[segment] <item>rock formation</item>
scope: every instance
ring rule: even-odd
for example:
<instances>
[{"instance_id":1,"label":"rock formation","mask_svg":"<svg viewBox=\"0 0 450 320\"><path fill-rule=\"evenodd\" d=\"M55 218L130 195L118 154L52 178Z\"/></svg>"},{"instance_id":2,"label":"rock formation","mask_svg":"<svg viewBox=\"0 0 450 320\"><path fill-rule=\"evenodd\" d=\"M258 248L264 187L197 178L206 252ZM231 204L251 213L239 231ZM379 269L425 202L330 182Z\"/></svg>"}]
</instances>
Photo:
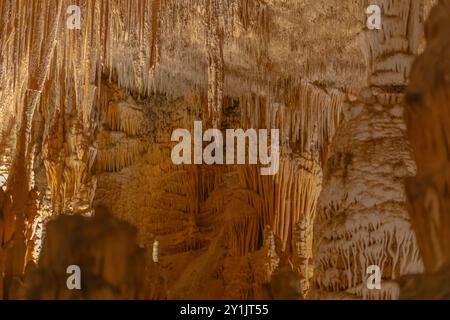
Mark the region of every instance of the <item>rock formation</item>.
<instances>
[{"instance_id":1,"label":"rock formation","mask_svg":"<svg viewBox=\"0 0 450 320\"><path fill-rule=\"evenodd\" d=\"M334 137L329 150L329 156L325 169L324 185L319 201L315 230L316 281L320 289L338 295L371 298L398 298L398 287L390 281L403 274L418 273L423 270L420 254L409 220L405 200L404 180L415 175L415 165L412 160L403 119L403 98L413 57L417 52L421 36L422 10L416 1L378 1L385 15L389 15L389 20L380 31L367 30L361 34L366 47L364 52L369 62L368 78L365 87L356 95L349 94L344 109L345 118ZM371 264L381 268L385 286L379 291L368 290L366 284L366 270Z\"/></svg>"},{"instance_id":2,"label":"rock formation","mask_svg":"<svg viewBox=\"0 0 450 320\"><path fill-rule=\"evenodd\" d=\"M438 271L446 262L445 178L433 172L445 166L445 137L431 121L445 118L445 67L432 58L435 49L444 58L447 0L427 25L427 43L423 36L424 22L436 0L298 0L78 0L2 0L0 10L0 299L34 298L45 299L212 299L302 299L313 298L398 299L398 278L408 274ZM174 164L171 159L172 132L180 127L193 132L193 122L201 120L204 128L227 129L279 129L279 171L273 176L260 176L260 165ZM88 277L83 280L86 290L70 293L65 286L67 265L78 264ZM405 127L404 98L413 62L426 46L426 50L413 69L407 103L434 111L423 115L418 107L407 107L406 122L410 127L425 121L431 136ZM367 266L378 265L382 271L382 290L366 289ZM366 24L369 4L381 7L381 30L371 30ZM426 201L417 195L428 178L435 188ZM116 260L126 277L110 274L110 259ZM425 226L433 228L440 227L431 241L423 232ZM437 213L432 220L420 209L424 205ZM426 164L430 153L443 161ZM428 139L435 139L436 149L428 150ZM434 68L424 71L430 59ZM419 82L423 74L431 81ZM58 259L64 250L71 254ZM407 195L411 209L408 215Z\"/></svg>"},{"instance_id":3,"label":"rock formation","mask_svg":"<svg viewBox=\"0 0 450 320\"><path fill-rule=\"evenodd\" d=\"M442 1L433 10L426 25L426 34L427 44L425 52L418 58L413 67L407 97L406 119L409 137L414 150L414 158L417 164L417 174L414 178L410 178L407 183L407 193L412 224L417 236L418 243L422 254L426 275L405 277L403 280L401 296L407 299L448 299L450 291L446 285L449 274L448 267L450 262L449 239L449 182L450 176L448 154L449 129L447 124L449 120L448 105L450 97L450 39L446 36L444 31L450 27L450 1Z\"/></svg>"},{"instance_id":4,"label":"rock formation","mask_svg":"<svg viewBox=\"0 0 450 320\"><path fill-rule=\"evenodd\" d=\"M73 299L148 299L165 298L164 279L157 264L149 262L147 270L145 260L150 258L149 252L136 246L137 233L135 228L110 216L105 208L96 208L96 215L93 219L78 215L74 216L62 216L55 220L48 223L46 240L41 252L38 267L30 263L27 268L22 286L18 288L20 298L29 299L58 299L62 300ZM80 290L71 290L65 285L70 274L70 266L76 266L80 268Z\"/></svg>"}]
</instances>

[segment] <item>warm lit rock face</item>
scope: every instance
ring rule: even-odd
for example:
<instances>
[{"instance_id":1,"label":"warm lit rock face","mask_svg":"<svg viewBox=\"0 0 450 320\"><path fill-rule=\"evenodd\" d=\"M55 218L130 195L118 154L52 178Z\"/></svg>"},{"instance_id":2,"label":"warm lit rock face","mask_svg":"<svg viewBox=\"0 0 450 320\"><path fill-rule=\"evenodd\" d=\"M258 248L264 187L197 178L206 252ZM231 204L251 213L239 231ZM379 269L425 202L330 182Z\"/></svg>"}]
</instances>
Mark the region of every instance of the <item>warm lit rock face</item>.
<instances>
[{"instance_id":1,"label":"warm lit rock face","mask_svg":"<svg viewBox=\"0 0 450 320\"><path fill-rule=\"evenodd\" d=\"M412 61L419 48L424 11L420 3L416 1L376 1L390 18L380 31L367 30L360 36L366 47L364 51L370 63L366 88L361 89L358 95L349 95L344 108L345 119L333 139L324 171L323 191L320 196L314 234L315 279L319 296L355 298L390 299L398 297L398 286L391 281L402 275L421 272L423 268L419 251L407 212L404 179L414 176L416 170L406 136L406 129L403 118L403 95ZM381 290L369 290L367 286L367 268L372 265L379 266L384 280Z\"/></svg>"},{"instance_id":2,"label":"warm lit rock face","mask_svg":"<svg viewBox=\"0 0 450 320\"><path fill-rule=\"evenodd\" d=\"M47 237L40 256L39 266L29 265L26 271L23 285L18 289L20 298L31 299L78 299L141 299L164 298L164 279L158 275L159 265L149 261L147 271L145 259L151 260L150 254L136 245L137 239L137 233L135 228L108 215L106 209L98 208L96 217L90 218L79 216L61 216L48 224ZM71 279L67 280L68 276L73 273L68 267L77 265L80 269L80 290L68 290L67 282L72 285ZM142 278L146 273L150 277Z\"/></svg>"},{"instance_id":3,"label":"warm lit rock face","mask_svg":"<svg viewBox=\"0 0 450 320\"><path fill-rule=\"evenodd\" d=\"M410 85L408 89L406 115L409 137L414 151L413 155L417 163L417 176L408 180L407 185L407 192L409 203L409 209L413 227L416 232L427 275L405 279L402 287L401 296L406 299L448 299L450 290L447 285L449 275L448 266L450 262L449 233L449 217L450 213L449 200L450 167L449 162L449 135L450 67L450 40L443 30L448 30L450 26L450 0L440 2L432 12L425 28L426 32L427 45L423 54L418 58L413 67Z\"/></svg>"},{"instance_id":4,"label":"warm lit rock face","mask_svg":"<svg viewBox=\"0 0 450 320\"><path fill-rule=\"evenodd\" d=\"M398 276L422 271L422 261L407 213L404 180L416 174L403 117L403 95L413 61L423 45L422 23L435 0L296 0L97 0L77 1L81 12L80 29L67 29L69 0L1 0L0 5L0 283L0 298L63 298L186 299L205 298L228 299L377 298L397 298L397 289L393 282ZM259 165L173 165L171 133L180 127L193 131L194 121L202 121L203 128L232 129L280 129L280 161L277 175L261 176ZM58 282L67 276L62 268L73 256L56 261L58 252L68 249L93 279L93 285L77 295L52 284L45 289L40 282L51 274ZM379 265L383 272L383 291L365 291L366 266ZM382 8L382 31L366 29L366 7L373 2ZM112 276L107 261L112 258L132 279ZM79 239L79 245L58 246L60 239ZM97 208L105 208L112 216L107 218ZM134 268L128 260L131 256L139 260ZM90 252L77 251L86 244ZM77 227L87 230L77 236ZM98 232L99 244L92 243ZM95 266L85 264L93 258Z\"/></svg>"}]
</instances>

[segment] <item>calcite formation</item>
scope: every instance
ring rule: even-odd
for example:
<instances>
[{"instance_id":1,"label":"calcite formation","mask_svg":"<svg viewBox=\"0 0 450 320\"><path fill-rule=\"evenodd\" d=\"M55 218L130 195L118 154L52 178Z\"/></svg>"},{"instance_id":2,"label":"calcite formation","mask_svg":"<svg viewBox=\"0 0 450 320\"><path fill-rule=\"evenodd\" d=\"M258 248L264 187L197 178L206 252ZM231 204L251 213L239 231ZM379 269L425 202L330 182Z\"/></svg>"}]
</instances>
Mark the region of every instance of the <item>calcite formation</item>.
<instances>
[{"instance_id":1,"label":"calcite formation","mask_svg":"<svg viewBox=\"0 0 450 320\"><path fill-rule=\"evenodd\" d=\"M25 299L56 299L60 300L75 299L149 299L164 298L164 280L157 264L149 261L147 270L145 260L150 258L150 254L136 245L137 233L135 228L110 216L105 208L96 208L97 215L93 218L88 218L80 215L72 216L62 216L48 224L45 244L41 252L38 266L28 264L23 283L18 289L18 297ZM70 266L76 266L80 268L80 290L71 290L65 285L70 274Z\"/></svg>"},{"instance_id":2,"label":"calcite formation","mask_svg":"<svg viewBox=\"0 0 450 320\"><path fill-rule=\"evenodd\" d=\"M408 274L441 272L447 262L446 173L446 149L447 61L448 0L441 0L427 25L424 38L424 21L437 1L431 0L148 0L0 0L0 299L34 298L39 299L307 299L315 298L394 299L399 297L398 279ZM279 130L279 171L273 176L260 175L262 164L175 164L171 158L173 132L181 127L192 133L196 122L206 129ZM67 266L78 263L85 275L82 291L68 291L65 284ZM366 269L373 264L382 270L382 290L368 289ZM380 7L381 29L368 29L366 11L370 4ZM113 273L114 266L120 267L120 274ZM408 106L404 118L406 91Z\"/></svg>"},{"instance_id":3,"label":"calcite formation","mask_svg":"<svg viewBox=\"0 0 450 320\"><path fill-rule=\"evenodd\" d=\"M417 175L407 181L407 193L412 224L417 236L418 243L421 251L427 275L406 277L403 282L401 296L406 299L448 299L450 290L445 284L449 275L448 267L450 262L448 230L449 226L449 182L450 176L448 154L449 128L447 124L449 120L448 104L450 96L450 39L442 32L450 27L450 1L442 1L433 10L425 27L427 43L425 52L418 58L413 66L410 83L407 93L406 121L408 128L408 132L414 152L414 158L417 164Z\"/></svg>"}]
</instances>

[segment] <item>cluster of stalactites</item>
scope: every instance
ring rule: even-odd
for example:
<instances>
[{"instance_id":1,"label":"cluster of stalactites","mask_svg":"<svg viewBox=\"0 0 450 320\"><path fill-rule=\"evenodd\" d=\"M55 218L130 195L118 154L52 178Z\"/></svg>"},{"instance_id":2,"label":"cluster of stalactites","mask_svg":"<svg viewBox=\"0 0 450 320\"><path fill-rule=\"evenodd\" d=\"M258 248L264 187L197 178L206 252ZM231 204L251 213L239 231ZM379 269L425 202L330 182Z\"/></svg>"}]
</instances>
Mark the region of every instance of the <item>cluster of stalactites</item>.
<instances>
[{"instance_id":1,"label":"cluster of stalactites","mask_svg":"<svg viewBox=\"0 0 450 320\"><path fill-rule=\"evenodd\" d=\"M326 182L319 201L318 214L315 224L315 245L314 249L315 269L315 285L321 292L333 297L347 297L369 299L397 299L399 294L398 286L393 282L399 277L406 274L421 272L424 268L414 232L406 215L403 184L398 186L399 194L389 193L380 187L387 181L375 170L367 170L372 166L379 169L381 159L394 153L390 149L398 151L397 158L403 158L404 164L408 163L410 156L404 136L403 109L403 89L407 85L412 63L419 49L423 28L423 2L410 0L398 1L381 0L377 3L383 11L382 30L364 30L361 39L361 46L370 67L367 71L367 81L370 87L361 90L358 98L349 95L350 102L345 121L338 132L339 140L332 146L327 165ZM373 264L381 269L383 281L382 290L368 290L366 283L368 277L366 268ZM401 156L400 149L394 145L405 146L405 151ZM367 191L360 192L359 184L364 185ZM381 180L370 189L370 184L377 179ZM385 201L378 204L381 191ZM378 150L375 146L383 144L385 148ZM392 189L397 182L393 181L389 185ZM386 157L383 166L389 162ZM378 129L370 134L373 128ZM387 121L381 126L381 121Z\"/></svg>"},{"instance_id":2,"label":"cluster of stalactites","mask_svg":"<svg viewBox=\"0 0 450 320\"><path fill-rule=\"evenodd\" d=\"M432 10L426 25L426 36L427 46L423 54L419 57L414 65L411 75L411 81L407 93L405 113L409 139L412 145L414 158L417 164L417 175L407 182L407 193L412 224L417 236L427 274L423 280L423 287L408 296L416 298L434 298L439 294L444 294L446 289L437 284L433 285L433 280L430 274L442 271L446 274L450 260L450 250L449 243L450 209L448 193L448 189L450 182L450 167L448 155L448 147L450 140L449 124L450 120L449 106L450 96L449 73L450 45L448 30L450 26L450 0L441 0L437 6Z\"/></svg>"},{"instance_id":3,"label":"cluster of stalactites","mask_svg":"<svg viewBox=\"0 0 450 320\"><path fill-rule=\"evenodd\" d=\"M39 64L34 62L46 59L51 62L44 74L47 81L39 97L48 103L40 105L46 121L45 131L50 131L55 114L71 114L82 124L85 135L92 136L98 123L98 114L94 109L95 102L101 95L101 81L105 76L122 86L144 96L157 90L182 95L184 91L176 86L171 76L174 70L166 70L164 66L157 68L163 56L161 51L165 49L166 57L173 55L179 60L186 60L186 65L198 64L197 71L208 65L206 81L203 86L208 93L208 117L213 126L219 126L222 112L224 76L223 43L232 37L236 26L245 30L252 30L267 37L269 13L260 1L231 0L227 1L207 0L171 1L123 1L81 1L77 3L81 10L80 29L66 29L66 20L69 14L65 10L74 4L68 0L61 2L62 13L59 20L60 26L56 35L55 50L51 55L44 57L31 57L30 52L43 40L48 28L45 17L50 18L54 12L55 3L51 1L16 2L8 0L2 3L2 19L1 40L2 50L0 108L8 116L2 117L2 122L9 117L17 117L24 98L28 76ZM190 42L193 46L203 43L207 56L183 56L182 50L173 50L176 41ZM119 130L139 130L132 126L136 123L135 118L123 122ZM27 21L34 21L43 28L27 32ZM117 123L112 110L109 120L113 128ZM193 34L185 35L182 30L194 30ZM183 81L189 86L199 84L189 81ZM20 106L15 112L11 107L15 105Z\"/></svg>"}]
</instances>

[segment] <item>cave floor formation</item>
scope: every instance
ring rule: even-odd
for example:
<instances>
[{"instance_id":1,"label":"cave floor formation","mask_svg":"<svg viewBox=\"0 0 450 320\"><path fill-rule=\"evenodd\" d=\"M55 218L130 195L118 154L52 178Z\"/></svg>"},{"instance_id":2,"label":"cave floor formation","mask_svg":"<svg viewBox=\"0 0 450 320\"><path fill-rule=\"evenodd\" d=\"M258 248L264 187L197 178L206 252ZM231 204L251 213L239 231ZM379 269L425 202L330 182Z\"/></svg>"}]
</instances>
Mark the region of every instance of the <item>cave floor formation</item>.
<instances>
[{"instance_id":1,"label":"cave floor formation","mask_svg":"<svg viewBox=\"0 0 450 320\"><path fill-rule=\"evenodd\" d=\"M450 38L450 0L441 0L97 0L1 0L0 5L0 300L31 299L235 299L441 299L450 298L448 266L450 262L450 171L449 167L450 141ZM71 274L82 273L80 289Z\"/></svg>"}]
</instances>

